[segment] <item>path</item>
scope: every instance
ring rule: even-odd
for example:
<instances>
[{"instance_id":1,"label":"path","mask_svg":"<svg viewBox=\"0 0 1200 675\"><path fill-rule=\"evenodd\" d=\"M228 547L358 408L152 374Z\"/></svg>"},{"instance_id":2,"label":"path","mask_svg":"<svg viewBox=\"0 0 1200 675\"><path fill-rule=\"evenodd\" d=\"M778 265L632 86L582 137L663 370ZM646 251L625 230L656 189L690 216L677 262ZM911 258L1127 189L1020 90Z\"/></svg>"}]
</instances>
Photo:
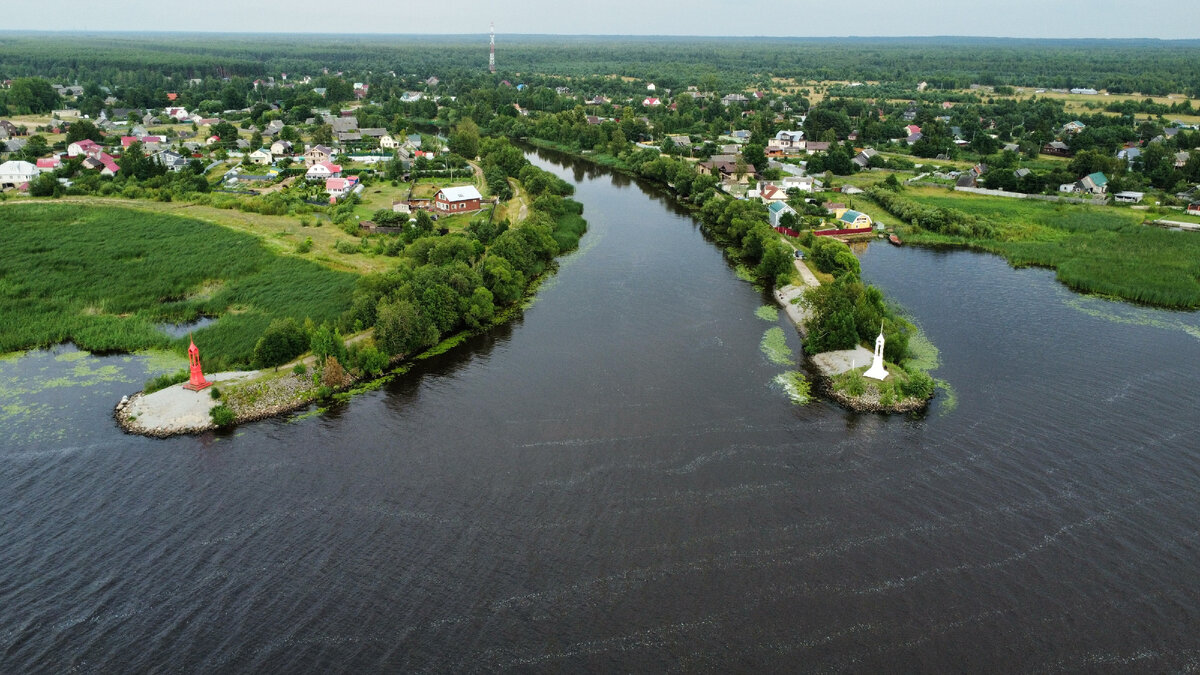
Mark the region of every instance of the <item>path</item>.
<instances>
[{"instance_id":1,"label":"path","mask_svg":"<svg viewBox=\"0 0 1200 675\"><path fill-rule=\"evenodd\" d=\"M125 417L131 431L148 435L159 436L203 431L214 427L209 411L220 402L212 398L211 388L195 391L184 388L182 384L176 384L150 394L138 394L131 398L125 406L118 408ZM207 374L205 379L215 383L226 383L248 379L257 375L259 371L235 371Z\"/></svg>"},{"instance_id":2,"label":"path","mask_svg":"<svg viewBox=\"0 0 1200 675\"><path fill-rule=\"evenodd\" d=\"M783 308L793 322L802 333L806 332L806 324L811 315L811 310L798 301L808 289L819 286L820 282L808 267L804 260L797 258L793 255L793 263L795 268L800 275L802 283L798 285L789 285L776 289L775 296L777 301ZM781 236L781 240L795 251L795 246L785 238Z\"/></svg>"}]
</instances>

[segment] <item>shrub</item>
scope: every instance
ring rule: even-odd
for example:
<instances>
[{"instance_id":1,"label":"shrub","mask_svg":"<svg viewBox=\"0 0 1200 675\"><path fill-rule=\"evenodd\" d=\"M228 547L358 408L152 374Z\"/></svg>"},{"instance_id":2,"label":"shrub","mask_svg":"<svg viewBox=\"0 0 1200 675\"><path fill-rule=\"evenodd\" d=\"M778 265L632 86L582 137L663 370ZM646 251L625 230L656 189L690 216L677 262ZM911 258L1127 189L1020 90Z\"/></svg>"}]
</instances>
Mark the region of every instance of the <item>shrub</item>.
<instances>
[{"instance_id":1,"label":"shrub","mask_svg":"<svg viewBox=\"0 0 1200 675\"><path fill-rule=\"evenodd\" d=\"M221 397L221 393L219 389L214 386L210 391L210 397L214 400L219 400Z\"/></svg>"},{"instance_id":2,"label":"shrub","mask_svg":"<svg viewBox=\"0 0 1200 675\"><path fill-rule=\"evenodd\" d=\"M344 240L338 240L335 245L335 249L338 253L347 254L356 254L359 250L359 246L351 241L342 239Z\"/></svg>"},{"instance_id":3,"label":"shrub","mask_svg":"<svg viewBox=\"0 0 1200 675\"><path fill-rule=\"evenodd\" d=\"M345 386L349 383L349 377L345 372L340 362L334 356L328 356L323 365L321 380L323 387L327 387L331 389L339 389Z\"/></svg>"},{"instance_id":4,"label":"shrub","mask_svg":"<svg viewBox=\"0 0 1200 675\"><path fill-rule=\"evenodd\" d=\"M901 392L907 397L913 397L923 399L927 399L934 394L935 383L932 377L926 373L914 368L907 368L905 371L907 375L907 379L901 384Z\"/></svg>"},{"instance_id":5,"label":"shrub","mask_svg":"<svg viewBox=\"0 0 1200 675\"><path fill-rule=\"evenodd\" d=\"M253 362L257 368L274 367L287 362L305 352L308 346L308 335L295 319L290 318L273 320L255 346L253 354Z\"/></svg>"},{"instance_id":6,"label":"shrub","mask_svg":"<svg viewBox=\"0 0 1200 675\"><path fill-rule=\"evenodd\" d=\"M311 251L313 247L313 241L311 237L308 237L297 245L297 252L302 254L307 253Z\"/></svg>"},{"instance_id":7,"label":"shrub","mask_svg":"<svg viewBox=\"0 0 1200 675\"><path fill-rule=\"evenodd\" d=\"M305 375L307 371L307 368L305 364L301 362L295 364L293 368L293 373L299 376Z\"/></svg>"},{"instance_id":8,"label":"shrub","mask_svg":"<svg viewBox=\"0 0 1200 675\"><path fill-rule=\"evenodd\" d=\"M168 373L157 376L147 381L144 386L143 393L148 394L164 389L172 385L188 381L190 372L186 369L181 369L174 373Z\"/></svg>"},{"instance_id":9,"label":"shrub","mask_svg":"<svg viewBox=\"0 0 1200 675\"><path fill-rule=\"evenodd\" d=\"M219 427L228 427L234 424L236 418L232 409L225 405L217 405L210 409L210 416L214 424Z\"/></svg>"}]
</instances>

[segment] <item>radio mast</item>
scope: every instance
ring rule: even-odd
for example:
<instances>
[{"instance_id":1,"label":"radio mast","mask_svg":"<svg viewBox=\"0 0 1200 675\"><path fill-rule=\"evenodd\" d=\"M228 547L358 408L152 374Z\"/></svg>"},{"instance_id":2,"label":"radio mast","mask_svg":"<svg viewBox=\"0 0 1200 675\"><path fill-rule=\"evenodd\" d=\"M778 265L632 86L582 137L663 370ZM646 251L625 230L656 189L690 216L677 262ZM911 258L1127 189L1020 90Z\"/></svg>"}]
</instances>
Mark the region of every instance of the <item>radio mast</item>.
<instances>
[{"instance_id":1,"label":"radio mast","mask_svg":"<svg viewBox=\"0 0 1200 675\"><path fill-rule=\"evenodd\" d=\"M496 72L495 57L495 41L494 22L492 22L490 26L490 43L489 66L489 72L494 74Z\"/></svg>"}]
</instances>

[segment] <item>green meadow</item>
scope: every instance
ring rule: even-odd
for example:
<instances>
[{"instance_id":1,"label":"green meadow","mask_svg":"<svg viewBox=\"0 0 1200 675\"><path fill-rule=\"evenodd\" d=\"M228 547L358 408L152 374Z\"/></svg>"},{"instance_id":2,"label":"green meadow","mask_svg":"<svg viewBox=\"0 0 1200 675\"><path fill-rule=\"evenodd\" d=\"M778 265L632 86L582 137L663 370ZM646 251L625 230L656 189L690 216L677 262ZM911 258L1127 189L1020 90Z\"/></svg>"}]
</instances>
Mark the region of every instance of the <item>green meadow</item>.
<instances>
[{"instance_id":1,"label":"green meadow","mask_svg":"<svg viewBox=\"0 0 1200 675\"><path fill-rule=\"evenodd\" d=\"M1180 308L1200 308L1200 234L1143 226L1144 212L1119 207L1076 205L949 192L945 190L922 188L902 192L903 197L921 204L965 213L994 226L998 236L988 239L967 238L922 231L910 233L907 238L914 243L967 245L1000 254L1015 266L1042 266L1055 269L1059 280L1073 289L1158 306Z\"/></svg>"},{"instance_id":2,"label":"green meadow","mask_svg":"<svg viewBox=\"0 0 1200 675\"><path fill-rule=\"evenodd\" d=\"M348 306L357 275L335 271L296 257L275 255L253 236L189 218L125 208L64 203L0 205L0 353L68 342L97 353L160 348L184 349L188 338L171 339L156 324L189 322L205 315L219 320L194 332L207 368L215 370L248 365L255 342L272 319L286 317L320 322L335 320Z\"/></svg>"}]
</instances>

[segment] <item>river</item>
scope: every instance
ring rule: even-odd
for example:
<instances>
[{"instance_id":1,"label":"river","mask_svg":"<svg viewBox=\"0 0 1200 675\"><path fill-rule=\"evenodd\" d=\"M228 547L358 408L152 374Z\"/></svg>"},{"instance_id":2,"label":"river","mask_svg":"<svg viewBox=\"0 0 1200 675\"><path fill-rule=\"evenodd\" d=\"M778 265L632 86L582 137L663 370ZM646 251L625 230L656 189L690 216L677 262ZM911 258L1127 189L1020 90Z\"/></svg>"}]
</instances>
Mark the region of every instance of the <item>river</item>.
<instances>
[{"instance_id":1,"label":"river","mask_svg":"<svg viewBox=\"0 0 1200 675\"><path fill-rule=\"evenodd\" d=\"M155 440L124 435L110 418L115 395L136 389L146 373L126 362L102 382L40 392L43 415L6 413L0 441L0 672L116 672L777 671L1185 671L1200 662L1200 430L1193 416L1199 406L1200 315L1134 307L1073 294L1044 270L1014 270L992 255L873 245L862 255L864 276L908 310L942 352L936 376L949 384L924 416L855 415L825 401L796 407L772 380L784 370L759 349L765 330L781 325L797 354L801 346L792 326L754 314L770 300L740 279L691 218L655 189L544 152L536 161L576 184L591 229L518 320L325 414L257 422L228 433ZM0 363L9 390L61 359L43 353Z\"/></svg>"}]
</instances>

